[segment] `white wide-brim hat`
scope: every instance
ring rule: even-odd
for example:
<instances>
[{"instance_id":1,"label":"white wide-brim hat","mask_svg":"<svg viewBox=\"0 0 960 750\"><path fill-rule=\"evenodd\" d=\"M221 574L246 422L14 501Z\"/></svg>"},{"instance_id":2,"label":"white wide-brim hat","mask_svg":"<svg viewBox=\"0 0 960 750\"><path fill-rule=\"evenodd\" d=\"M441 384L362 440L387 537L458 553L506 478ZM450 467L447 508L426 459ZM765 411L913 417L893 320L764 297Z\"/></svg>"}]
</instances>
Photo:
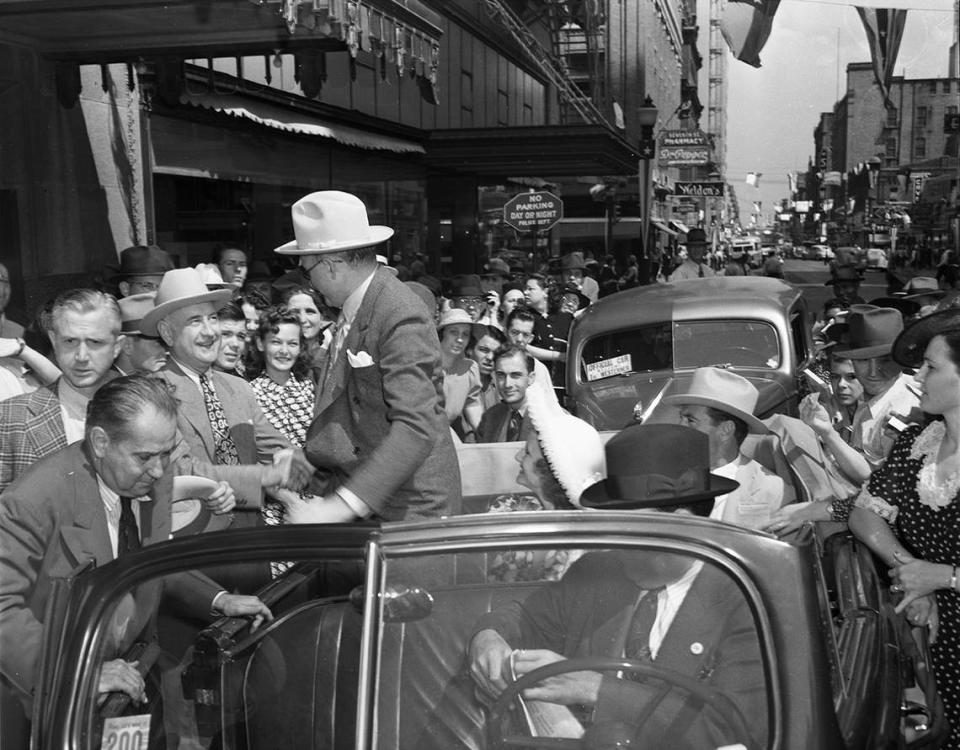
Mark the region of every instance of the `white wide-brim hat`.
<instances>
[{"instance_id":1,"label":"white wide-brim hat","mask_svg":"<svg viewBox=\"0 0 960 750\"><path fill-rule=\"evenodd\" d=\"M276 248L274 252L283 255L309 255L336 252L380 244L394 235L394 229L384 226L370 225L365 204L354 195L340 191L319 191L307 195L294 203L291 210L295 239Z\"/></svg>"},{"instance_id":2,"label":"white wide-brim hat","mask_svg":"<svg viewBox=\"0 0 960 750\"><path fill-rule=\"evenodd\" d=\"M169 271L164 274L154 298L154 307L143 315L140 325L140 331L142 335L154 337L158 336L158 323L169 314L185 306L207 302L212 302L216 308L222 307L232 298L233 292L228 289L209 290L203 280L200 273L194 268L183 268Z\"/></svg>"},{"instance_id":3,"label":"white wide-brim hat","mask_svg":"<svg viewBox=\"0 0 960 750\"><path fill-rule=\"evenodd\" d=\"M714 408L743 420L747 425L750 433L759 434L768 434L771 430L753 414L759 397L759 392L749 380L728 370L712 367L703 367L695 370L686 393L666 396L662 403L676 406L687 405L700 405Z\"/></svg>"}]
</instances>

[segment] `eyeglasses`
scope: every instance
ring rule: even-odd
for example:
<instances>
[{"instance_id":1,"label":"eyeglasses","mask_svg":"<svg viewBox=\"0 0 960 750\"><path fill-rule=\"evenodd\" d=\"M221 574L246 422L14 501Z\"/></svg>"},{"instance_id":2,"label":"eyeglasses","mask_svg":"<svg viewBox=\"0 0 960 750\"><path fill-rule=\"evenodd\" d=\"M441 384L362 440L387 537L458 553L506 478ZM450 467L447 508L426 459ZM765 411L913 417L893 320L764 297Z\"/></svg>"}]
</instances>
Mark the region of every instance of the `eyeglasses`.
<instances>
[{"instance_id":1,"label":"eyeglasses","mask_svg":"<svg viewBox=\"0 0 960 750\"><path fill-rule=\"evenodd\" d=\"M328 273L333 274L335 271L335 266L345 264L346 260L333 259L321 257L310 267L302 266L301 267L305 275L309 275L317 266L324 265L326 268Z\"/></svg>"},{"instance_id":2,"label":"eyeglasses","mask_svg":"<svg viewBox=\"0 0 960 750\"><path fill-rule=\"evenodd\" d=\"M531 332L525 332L517 331L512 329L507 331L508 336L516 339L529 341L535 339L535 333Z\"/></svg>"},{"instance_id":3,"label":"eyeglasses","mask_svg":"<svg viewBox=\"0 0 960 750\"><path fill-rule=\"evenodd\" d=\"M473 306L471 307L481 306L484 302L483 298L479 297L469 297L454 297L454 306L463 308Z\"/></svg>"}]
</instances>

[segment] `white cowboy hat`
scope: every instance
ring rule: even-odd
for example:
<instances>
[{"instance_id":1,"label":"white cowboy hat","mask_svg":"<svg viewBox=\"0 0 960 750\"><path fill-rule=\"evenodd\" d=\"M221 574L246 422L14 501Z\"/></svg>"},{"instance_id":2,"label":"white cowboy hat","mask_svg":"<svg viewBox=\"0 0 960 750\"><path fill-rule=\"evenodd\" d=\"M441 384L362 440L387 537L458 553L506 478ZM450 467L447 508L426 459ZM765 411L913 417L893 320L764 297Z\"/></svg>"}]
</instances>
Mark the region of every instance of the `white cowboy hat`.
<instances>
[{"instance_id":1,"label":"white cowboy hat","mask_svg":"<svg viewBox=\"0 0 960 750\"><path fill-rule=\"evenodd\" d=\"M376 245L389 239L394 233L394 229L384 226L370 225L365 204L354 195L340 191L319 191L307 195L294 203L291 210L295 239L276 248L274 252L284 255L307 255L329 253Z\"/></svg>"},{"instance_id":2,"label":"white cowboy hat","mask_svg":"<svg viewBox=\"0 0 960 750\"><path fill-rule=\"evenodd\" d=\"M157 325L161 320L174 311L188 305L206 302L212 302L217 309L231 299L233 293L230 289L208 290L199 272L192 267L168 271L162 278L154 300L154 308L143 315L140 325L141 335L158 337Z\"/></svg>"},{"instance_id":3,"label":"white cowboy hat","mask_svg":"<svg viewBox=\"0 0 960 750\"><path fill-rule=\"evenodd\" d=\"M713 367L702 367L695 370L686 393L667 396L663 399L663 403L677 406L686 405L700 405L710 407L743 420L747 425L751 434L769 434L769 428L753 414L760 393L748 379L727 370Z\"/></svg>"}]
</instances>

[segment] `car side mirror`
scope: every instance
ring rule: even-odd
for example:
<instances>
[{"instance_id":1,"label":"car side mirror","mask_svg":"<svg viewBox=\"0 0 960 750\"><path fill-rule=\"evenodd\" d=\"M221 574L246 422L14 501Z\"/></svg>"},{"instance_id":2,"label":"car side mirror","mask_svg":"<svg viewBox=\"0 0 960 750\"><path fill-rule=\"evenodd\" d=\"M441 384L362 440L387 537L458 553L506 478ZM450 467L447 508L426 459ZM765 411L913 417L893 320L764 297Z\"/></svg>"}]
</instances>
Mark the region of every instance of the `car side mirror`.
<instances>
[{"instance_id":1,"label":"car side mirror","mask_svg":"<svg viewBox=\"0 0 960 750\"><path fill-rule=\"evenodd\" d=\"M381 594L384 608L384 621L390 623L411 622L420 620L430 615L434 601L432 595L424 589L415 586L409 587L401 585L388 585ZM365 595L365 589L361 586L357 586L350 592L349 599L356 612L363 612Z\"/></svg>"}]
</instances>

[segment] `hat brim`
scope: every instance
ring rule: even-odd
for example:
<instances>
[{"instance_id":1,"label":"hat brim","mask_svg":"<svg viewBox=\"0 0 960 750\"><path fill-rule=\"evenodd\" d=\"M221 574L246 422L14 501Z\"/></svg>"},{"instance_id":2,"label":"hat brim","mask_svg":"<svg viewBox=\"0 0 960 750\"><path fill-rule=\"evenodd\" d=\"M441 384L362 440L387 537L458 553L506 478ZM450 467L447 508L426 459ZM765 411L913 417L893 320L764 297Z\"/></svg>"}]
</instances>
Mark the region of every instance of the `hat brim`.
<instances>
[{"instance_id":1,"label":"hat brim","mask_svg":"<svg viewBox=\"0 0 960 750\"><path fill-rule=\"evenodd\" d=\"M710 473L710 486L707 490L679 497L669 498L659 498L644 500L616 497L608 491L608 480L602 480L590 486L581 494L579 502L583 507L604 510L633 510L663 508L712 499L720 495L727 494L740 487L738 482Z\"/></svg>"},{"instance_id":2,"label":"hat brim","mask_svg":"<svg viewBox=\"0 0 960 750\"><path fill-rule=\"evenodd\" d=\"M903 367L918 367L922 364L924 353L929 342L935 335L960 330L960 308L951 308L932 313L915 321L899 334L893 343L891 351L894 360Z\"/></svg>"},{"instance_id":3,"label":"hat brim","mask_svg":"<svg viewBox=\"0 0 960 750\"><path fill-rule=\"evenodd\" d=\"M172 312L188 305L212 302L218 309L232 298L233 293L230 289L210 291L204 294L177 298L162 303L146 313L140 322L140 331L142 335L154 337L158 336L158 324L161 320Z\"/></svg>"},{"instance_id":4,"label":"hat brim","mask_svg":"<svg viewBox=\"0 0 960 750\"><path fill-rule=\"evenodd\" d=\"M730 414L742 420L746 423L751 434L770 434L770 430L762 421L753 415L732 406L728 403L714 398L693 394L674 394L664 398L663 403L668 405L679 406L687 404L704 406L714 408L725 413Z\"/></svg>"},{"instance_id":5,"label":"hat brim","mask_svg":"<svg viewBox=\"0 0 960 750\"><path fill-rule=\"evenodd\" d=\"M892 343L858 348L836 348L833 352L833 356L859 360L885 356L890 354L892 350Z\"/></svg>"},{"instance_id":6,"label":"hat brim","mask_svg":"<svg viewBox=\"0 0 960 750\"><path fill-rule=\"evenodd\" d=\"M908 300L915 301L923 298L927 298L937 300L944 298L948 293L946 290L932 290L918 291L911 291L901 298Z\"/></svg>"},{"instance_id":7,"label":"hat brim","mask_svg":"<svg viewBox=\"0 0 960 750\"><path fill-rule=\"evenodd\" d=\"M296 239L274 249L275 253L282 255L310 255L327 254L376 245L386 241L394 235L394 229L385 226L373 225L368 228L368 233L365 237L352 239L348 241L326 243L321 247L301 247Z\"/></svg>"},{"instance_id":8,"label":"hat brim","mask_svg":"<svg viewBox=\"0 0 960 750\"><path fill-rule=\"evenodd\" d=\"M488 326L478 323L471 323L471 334L474 340L478 341L489 332ZM438 336L442 336L443 329L450 326L450 325L465 324L465 321L453 321L437 327Z\"/></svg>"}]
</instances>

